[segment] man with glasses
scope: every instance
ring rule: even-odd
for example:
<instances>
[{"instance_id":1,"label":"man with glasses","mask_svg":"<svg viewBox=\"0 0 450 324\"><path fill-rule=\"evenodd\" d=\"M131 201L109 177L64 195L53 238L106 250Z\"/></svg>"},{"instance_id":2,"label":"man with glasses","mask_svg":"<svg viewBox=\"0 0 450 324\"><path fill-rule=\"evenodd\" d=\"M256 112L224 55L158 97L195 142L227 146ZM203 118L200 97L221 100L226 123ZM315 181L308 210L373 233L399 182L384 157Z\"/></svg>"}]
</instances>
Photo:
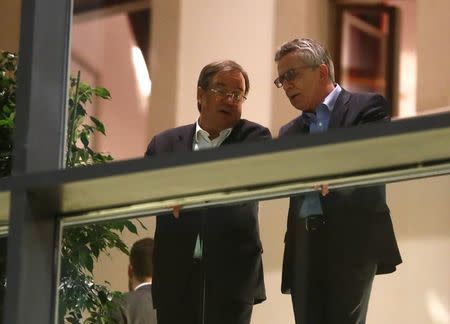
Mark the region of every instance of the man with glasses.
<instances>
[{"instance_id":1,"label":"man with glasses","mask_svg":"<svg viewBox=\"0 0 450 324\"><path fill-rule=\"evenodd\" d=\"M259 234L258 205L255 201L236 205L206 208L192 211L179 211L179 207L174 209L173 215L157 215L154 257L155 266L152 287L154 304L157 310L158 324L197 324L201 323L214 324L249 324L253 305L266 299L261 256L262 248ZM200 115L196 123L165 131L153 137L145 155L152 157L172 152L184 152L201 150L238 143L267 139L271 137L269 130L260 125L241 118L242 106L249 91L249 82L248 75L240 65L232 61L222 61L209 64L203 68L198 79L197 104Z\"/></svg>"},{"instance_id":2,"label":"man with glasses","mask_svg":"<svg viewBox=\"0 0 450 324\"><path fill-rule=\"evenodd\" d=\"M322 185L318 191L291 197L288 218L283 265L282 292L291 294L296 324L364 324L372 285L375 274L391 273L401 261L388 208L385 201L385 185L361 188L339 189L328 191L327 185ZM283 89L293 107L303 113L280 129L280 136L303 135L327 131L332 128L351 127L366 123L380 123L390 121L386 109L387 103L381 95L370 93L353 93L345 90L335 83L333 62L327 50L314 40L302 38L293 40L282 45L274 55L279 77L274 82L277 87Z\"/></svg>"}]
</instances>

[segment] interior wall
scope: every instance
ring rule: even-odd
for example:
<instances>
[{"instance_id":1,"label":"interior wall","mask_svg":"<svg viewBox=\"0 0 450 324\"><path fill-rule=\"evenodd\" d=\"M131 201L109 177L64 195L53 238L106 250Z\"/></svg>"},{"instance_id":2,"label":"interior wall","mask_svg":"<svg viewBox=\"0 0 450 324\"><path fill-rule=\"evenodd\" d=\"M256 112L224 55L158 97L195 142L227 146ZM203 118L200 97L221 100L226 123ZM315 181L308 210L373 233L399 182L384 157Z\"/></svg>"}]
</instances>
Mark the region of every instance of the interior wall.
<instances>
[{"instance_id":1,"label":"interior wall","mask_svg":"<svg viewBox=\"0 0 450 324\"><path fill-rule=\"evenodd\" d=\"M450 64L448 59L450 56L450 43L448 40L448 32L450 29L450 21L449 17L450 7L450 0L416 0L417 8L417 53L418 67L417 90L417 105L418 111L432 110L437 108L450 106Z\"/></svg>"},{"instance_id":2,"label":"interior wall","mask_svg":"<svg viewBox=\"0 0 450 324\"><path fill-rule=\"evenodd\" d=\"M250 90L247 101L243 105L243 117L266 125L270 123L271 81L271 58L274 24L274 0L244 1L239 0L221 1L199 0L181 1L179 63L179 77L177 87L179 92L177 108L177 125L181 125L195 122L198 117L196 102L197 82L200 71L207 64L214 61L226 59L236 60L248 72L250 80Z\"/></svg>"},{"instance_id":3,"label":"interior wall","mask_svg":"<svg viewBox=\"0 0 450 324\"><path fill-rule=\"evenodd\" d=\"M270 127L274 136L278 134L280 127L289 121L298 116L299 112L292 107L283 90L275 88L273 81L277 76L276 65L274 61L274 56L275 52L284 42L292 40L296 38L306 37L315 39L332 50L333 46L330 31L331 26L333 26L334 17L332 9L333 4L328 0L314 0L316 1L304 0L295 1L289 0L281 0L277 2L275 10L275 39L272 46L271 59L272 78L271 83L273 95Z\"/></svg>"},{"instance_id":4,"label":"interior wall","mask_svg":"<svg viewBox=\"0 0 450 324\"><path fill-rule=\"evenodd\" d=\"M166 129L173 127L176 123L176 115L179 93L178 89L179 69L179 46L180 14L180 0L173 0L169 1L159 0L153 0L151 3L152 22L150 28L150 37L151 41L150 50L150 75L152 82L152 94L150 97L150 102L148 120L148 131L145 137L150 138L154 135Z\"/></svg>"},{"instance_id":5,"label":"interior wall","mask_svg":"<svg viewBox=\"0 0 450 324\"><path fill-rule=\"evenodd\" d=\"M146 67L137 65L133 52L136 45L126 14L120 14L74 24L72 28L71 42L72 52L76 62L70 66L72 75L76 75L78 66L82 63L95 75L97 84L93 85L107 88L111 92L112 100L96 100L95 115L104 123L107 136L99 135L95 137L97 150L110 153L115 160L129 159L143 156L148 141L147 128L149 98L141 90L141 83L138 77L138 73L146 72ZM82 73L81 80L87 80Z\"/></svg>"},{"instance_id":6,"label":"interior wall","mask_svg":"<svg viewBox=\"0 0 450 324\"><path fill-rule=\"evenodd\" d=\"M387 185L387 196L399 246L402 256L403 262L394 274L379 276L375 280L369 312L370 323L430 323L434 324L450 322L450 269L450 202L449 198L450 186L450 175L396 183Z\"/></svg>"},{"instance_id":7,"label":"interior wall","mask_svg":"<svg viewBox=\"0 0 450 324\"><path fill-rule=\"evenodd\" d=\"M399 29L398 34L398 57L397 61L399 65L398 70L398 117L402 118L416 115L416 110L417 104L416 99L417 77L417 52L416 33L417 19L416 4L415 0L411 1L397 0L388 0L387 4L398 8L397 25Z\"/></svg>"}]
</instances>

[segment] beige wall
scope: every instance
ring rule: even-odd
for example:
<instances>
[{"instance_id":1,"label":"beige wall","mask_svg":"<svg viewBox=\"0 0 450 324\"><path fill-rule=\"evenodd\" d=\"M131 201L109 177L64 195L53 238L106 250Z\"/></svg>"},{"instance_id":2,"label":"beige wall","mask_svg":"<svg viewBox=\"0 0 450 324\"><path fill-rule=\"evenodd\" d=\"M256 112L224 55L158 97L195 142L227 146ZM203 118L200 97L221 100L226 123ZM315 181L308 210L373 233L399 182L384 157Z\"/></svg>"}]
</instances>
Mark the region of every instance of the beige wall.
<instances>
[{"instance_id":1,"label":"beige wall","mask_svg":"<svg viewBox=\"0 0 450 324\"><path fill-rule=\"evenodd\" d=\"M417 0L417 58L418 62L417 95L417 103L418 111L423 111L441 107L450 106L450 68L448 59L450 56L450 44L449 40L450 22L449 16L450 10L450 0Z\"/></svg>"},{"instance_id":2,"label":"beige wall","mask_svg":"<svg viewBox=\"0 0 450 324\"><path fill-rule=\"evenodd\" d=\"M417 106L416 99L417 77L417 55L416 32L417 18L416 5L415 1L393 0L389 0L387 4L397 7L400 11L397 17L398 21L397 23L399 28L398 35L398 84L398 117L407 117L415 115Z\"/></svg>"},{"instance_id":3,"label":"beige wall","mask_svg":"<svg viewBox=\"0 0 450 324\"><path fill-rule=\"evenodd\" d=\"M397 183L387 185L387 195L400 250L402 254L403 262L398 268L397 272L391 275L377 277L374 286L369 313L369 323L450 323L450 317L450 261L450 202L449 198L450 186L450 175L438 177Z\"/></svg>"},{"instance_id":4,"label":"beige wall","mask_svg":"<svg viewBox=\"0 0 450 324\"><path fill-rule=\"evenodd\" d=\"M274 60L274 54L277 48L284 42L300 37L306 37L313 38L328 46L331 44L329 32L332 17L332 12L329 6L330 1L324 0L309 1L307 0L296 1L286 0L279 0L275 9L275 40L272 47L271 56L271 60L272 78L271 82L273 95L270 127L272 131L273 135L277 135L280 127L284 124L298 115L298 111L292 108L283 91L274 87L272 82L276 77L277 72Z\"/></svg>"},{"instance_id":5,"label":"beige wall","mask_svg":"<svg viewBox=\"0 0 450 324\"><path fill-rule=\"evenodd\" d=\"M136 73L145 73L146 66L136 66L132 54L133 49L136 45L126 14L102 17L98 19L81 23L75 23L72 28L72 36L71 48L73 57L70 69L73 76L81 67L81 78L84 82L90 76L89 72L93 74L95 85L105 87L111 92L112 100L97 100L95 114L105 125L107 136L100 135L95 138L97 150L110 153L116 160L129 159L143 156L148 139L147 135L149 98L141 92L140 83Z\"/></svg>"},{"instance_id":6,"label":"beige wall","mask_svg":"<svg viewBox=\"0 0 450 324\"><path fill-rule=\"evenodd\" d=\"M202 0L180 1L172 1L170 5L165 0L152 1L154 8L154 20L152 32L151 73L154 84L154 91L150 104L150 129L151 135L172 126L193 123L198 117L196 102L196 92L198 75L203 66L213 61L225 59L233 59L242 65L248 72L251 77L251 90L243 111L243 117L266 124L270 124L271 88L272 70L260 66L272 67L271 61L275 0L249 1L234 0L225 2ZM258 14L254 15L254 8L258 8Z\"/></svg>"},{"instance_id":7,"label":"beige wall","mask_svg":"<svg viewBox=\"0 0 450 324\"><path fill-rule=\"evenodd\" d=\"M157 133L174 126L176 123L176 113L179 94L177 82L173 80L179 80L179 57L178 53L179 49L180 11L180 0L162 1L152 1L152 25L149 26L151 35L150 58L150 76L152 80L152 94L150 98L149 116L148 123L148 132L145 137L150 137Z\"/></svg>"}]
</instances>

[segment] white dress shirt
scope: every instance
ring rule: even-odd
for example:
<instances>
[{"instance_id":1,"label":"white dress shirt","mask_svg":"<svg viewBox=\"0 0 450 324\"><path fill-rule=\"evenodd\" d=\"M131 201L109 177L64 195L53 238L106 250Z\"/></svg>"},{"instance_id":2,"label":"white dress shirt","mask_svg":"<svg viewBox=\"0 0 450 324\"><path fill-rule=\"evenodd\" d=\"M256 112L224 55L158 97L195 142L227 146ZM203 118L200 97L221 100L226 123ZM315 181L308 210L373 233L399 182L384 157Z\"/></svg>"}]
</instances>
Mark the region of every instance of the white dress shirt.
<instances>
[{"instance_id":1,"label":"white dress shirt","mask_svg":"<svg viewBox=\"0 0 450 324\"><path fill-rule=\"evenodd\" d=\"M210 135L207 131L203 130L197 120L196 124L196 128L193 141L193 151L197 151L207 149L218 147L221 145L230 134L233 128L229 128L222 130L219 134L219 136L213 139L210 139ZM196 243L193 254L193 258L197 259L201 259L202 257L203 243L198 234L197 238Z\"/></svg>"}]
</instances>

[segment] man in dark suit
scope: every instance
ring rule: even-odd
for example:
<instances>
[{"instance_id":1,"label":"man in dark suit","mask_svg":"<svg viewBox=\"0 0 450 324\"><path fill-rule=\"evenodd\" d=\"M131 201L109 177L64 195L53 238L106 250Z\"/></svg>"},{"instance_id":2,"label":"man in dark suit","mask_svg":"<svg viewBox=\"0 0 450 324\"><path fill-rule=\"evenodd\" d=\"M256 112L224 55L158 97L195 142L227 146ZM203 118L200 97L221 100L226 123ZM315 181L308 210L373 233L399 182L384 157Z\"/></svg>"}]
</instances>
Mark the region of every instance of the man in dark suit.
<instances>
[{"instance_id":1,"label":"man in dark suit","mask_svg":"<svg viewBox=\"0 0 450 324\"><path fill-rule=\"evenodd\" d=\"M129 293L122 295L118 301L118 305L114 310L112 318L114 323L123 324L157 324L156 312L153 306L151 291L153 268L152 257L154 245L153 239L149 238L145 238L135 242L132 247L130 253L130 263L128 267Z\"/></svg>"},{"instance_id":2,"label":"man in dark suit","mask_svg":"<svg viewBox=\"0 0 450 324\"><path fill-rule=\"evenodd\" d=\"M320 194L318 191L291 197L288 218L283 265L282 293L291 293L296 324L364 324L372 285L375 274L391 273L401 261L388 208L385 201L385 186L333 190L328 193L328 186L322 185ZM383 122L390 121L386 109L387 103L381 95L369 93L352 93L343 89L335 83L333 63L327 50L315 41L308 39L296 39L282 45L275 55L279 76L274 83L279 88L283 88L292 105L303 113L280 129L280 136L303 135L325 131L332 128L351 127L366 123Z\"/></svg>"},{"instance_id":3,"label":"man in dark suit","mask_svg":"<svg viewBox=\"0 0 450 324\"><path fill-rule=\"evenodd\" d=\"M258 204L254 202L235 205L207 208L190 211L179 211L175 207L173 215L158 215L155 236L153 295L159 324L197 324L201 323L214 324L249 324L253 305L265 301L262 261L262 247L259 234L258 213ZM249 80L247 74L240 65L232 61L222 61L209 64L203 68L198 79L197 104L200 115L196 123L167 130L153 137L145 154L150 157L158 156L165 153L194 151L232 144L271 138L268 128L241 118L242 105L249 90Z\"/></svg>"}]
</instances>

